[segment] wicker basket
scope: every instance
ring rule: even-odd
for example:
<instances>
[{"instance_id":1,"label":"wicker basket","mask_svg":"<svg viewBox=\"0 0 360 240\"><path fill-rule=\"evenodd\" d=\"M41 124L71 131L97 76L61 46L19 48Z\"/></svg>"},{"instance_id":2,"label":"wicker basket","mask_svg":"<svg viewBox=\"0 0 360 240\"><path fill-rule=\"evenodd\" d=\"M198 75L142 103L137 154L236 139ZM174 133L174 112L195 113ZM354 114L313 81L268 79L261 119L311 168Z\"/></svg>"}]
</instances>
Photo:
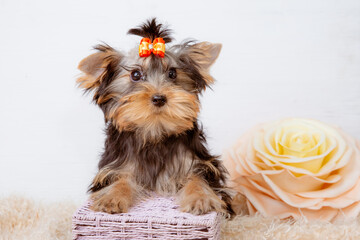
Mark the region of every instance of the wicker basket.
<instances>
[{"instance_id":1,"label":"wicker basket","mask_svg":"<svg viewBox=\"0 0 360 240\"><path fill-rule=\"evenodd\" d=\"M73 217L73 239L79 240L102 239L198 239L207 239L215 240L220 239L220 222L222 218L220 214L213 212L203 215L198 216L178 211L178 206L174 204L174 198L153 197L138 204L130 209L128 213L116 214L109 214L101 212L95 212L89 209L91 203L87 202L84 206L77 210Z\"/></svg>"}]
</instances>

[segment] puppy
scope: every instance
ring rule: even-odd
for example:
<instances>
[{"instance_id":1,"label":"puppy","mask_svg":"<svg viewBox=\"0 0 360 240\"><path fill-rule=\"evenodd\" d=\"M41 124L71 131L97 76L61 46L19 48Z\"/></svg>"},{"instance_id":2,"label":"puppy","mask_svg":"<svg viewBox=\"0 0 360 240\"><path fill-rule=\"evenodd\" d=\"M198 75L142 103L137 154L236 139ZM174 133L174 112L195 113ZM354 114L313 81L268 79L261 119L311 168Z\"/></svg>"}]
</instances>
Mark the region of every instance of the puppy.
<instances>
[{"instance_id":1,"label":"puppy","mask_svg":"<svg viewBox=\"0 0 360 240\"><path fill-rule=\"evenodd\" d=\"M197 214L202 214L212 211L232 213L230 205L231 198L225 188L226 170L216 156L210 154L206 146L206 140L197 119L200 107L199 96L215 80L209 73L210 68L217 58L221 49L221 44L214 44L207 42L196 43L189 41L178 45L174 45L165 50L165 45L171 42L171 31L155 20L151 19L137 28L130 29L128 33L143 37L139 46L126 54L104 44L94 47L98 51L82 60L78 67L83 73L77 80L80 88L93 93L93 100L103 111L106 124L106 134L105 149L98 166L99 170L89 189L93 201L92 210L110 213L125 213L136 201L150 191L163 195L175 195L182 211Z\"/></svg>"}]
</instances>

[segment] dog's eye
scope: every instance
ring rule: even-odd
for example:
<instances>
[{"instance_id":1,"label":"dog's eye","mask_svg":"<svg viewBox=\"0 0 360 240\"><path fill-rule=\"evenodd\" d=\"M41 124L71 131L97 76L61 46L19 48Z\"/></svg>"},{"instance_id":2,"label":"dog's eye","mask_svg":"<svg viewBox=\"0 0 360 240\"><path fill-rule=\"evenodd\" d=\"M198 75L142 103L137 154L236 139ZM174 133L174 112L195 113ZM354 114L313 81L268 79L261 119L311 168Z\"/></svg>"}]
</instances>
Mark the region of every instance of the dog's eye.
<instances>
[{"instance_id":1,"label":"dog's eye","mask_svg":"<svg viewBox=\"0 0 360 240\"><path fill-rule=\"evenodd\" d=\"M142 72L138 70L134 70L133 72L132 70L130 77L131 75L131 79L134 81L138 81L141 80L142 76Z\"/></svg>"},{"instance_id":2,"label":"dog's eye","mask_svg":"<svg viewBox=\"0 0 360 240\"><path fill-rule=\"evenodd\" d=\"M169 78L174 79L177 77L177 73L175 68L170 68L169 72L168 73Z\"/></svg>"}]
</instances>

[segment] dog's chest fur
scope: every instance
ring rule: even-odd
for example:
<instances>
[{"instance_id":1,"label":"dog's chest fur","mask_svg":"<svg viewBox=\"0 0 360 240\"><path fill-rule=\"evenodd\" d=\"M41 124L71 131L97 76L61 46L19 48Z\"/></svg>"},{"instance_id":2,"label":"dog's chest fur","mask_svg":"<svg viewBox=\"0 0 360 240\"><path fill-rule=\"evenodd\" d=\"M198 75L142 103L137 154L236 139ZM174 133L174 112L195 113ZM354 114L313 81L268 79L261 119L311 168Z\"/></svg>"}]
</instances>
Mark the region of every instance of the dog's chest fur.
<instances>
[{"instance_id":1,"label":"dog's chest fur","mask_svg":"<svg viewBox=\"0 0 360 240\"><path fill-rule=\"evenodd\" d=\"M192 166L196 160L196 156L191 149L191 145L193 138L192 130L179 136L169 136L158 142L151 142L145 143L137 136L135 132L119 132L114 126L109 125L107 129L107 139L105 145L105 150L99 165L100 169L106 166L111 166L111 168L120 171L132 172L135 179L138 184L146 189L155 191L161 193L174 193L180 189L186 180Z\"/></svg>"}]
</instances>

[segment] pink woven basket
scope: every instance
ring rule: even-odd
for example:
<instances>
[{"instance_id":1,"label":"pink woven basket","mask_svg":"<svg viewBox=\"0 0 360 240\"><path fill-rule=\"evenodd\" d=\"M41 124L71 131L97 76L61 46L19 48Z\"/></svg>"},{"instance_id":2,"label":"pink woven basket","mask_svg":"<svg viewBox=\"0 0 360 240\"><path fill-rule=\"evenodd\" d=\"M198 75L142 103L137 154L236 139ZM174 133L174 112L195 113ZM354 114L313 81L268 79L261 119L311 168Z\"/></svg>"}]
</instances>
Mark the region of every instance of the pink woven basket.
<instances>
[{"instance_id":1,"label":"pink woven basket","mask_svg":"<svg viewBox=\"0 0 360 240\"><path fill-rule=\"evenodd\" d=\"M203 239L216 240L220 239L220 223L222 218L220 214L213 212L203 215L197 216L179 211L177 206L174 202L174 198L153 197L144 201L140 202L135 206L130 209L128 213L116 214L109 214L101 212L95 212L89 209L90 201L77 210L73 217L73 239L80 240L103 239L189 239Z\"/></svg>"}]
</instances>

